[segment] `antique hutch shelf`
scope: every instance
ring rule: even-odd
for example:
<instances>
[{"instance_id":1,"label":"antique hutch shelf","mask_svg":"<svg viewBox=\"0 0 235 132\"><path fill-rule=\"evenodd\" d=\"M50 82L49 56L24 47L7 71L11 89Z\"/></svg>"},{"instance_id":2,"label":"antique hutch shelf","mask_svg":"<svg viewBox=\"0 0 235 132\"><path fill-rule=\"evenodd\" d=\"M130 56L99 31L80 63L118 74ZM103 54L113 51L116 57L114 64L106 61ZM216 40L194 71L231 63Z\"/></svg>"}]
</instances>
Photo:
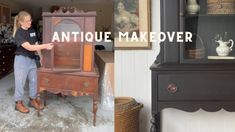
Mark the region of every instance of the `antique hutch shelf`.
<instances>
[{"instance_id":1,"label":"antique hutch shelf","mask_svg":"<svg viewBox=\"0 0 235 132\"><path fill-rule=\"evenodd\" d=\"M235 76L235 58L234 60L235 52L235 47L231 47L232 51L224 58L218 56L216 50L218 43L214 42L216 41L215 37L218 33L226 42L230 39L235 40L235 14L207 14L207 6L206 0L197 0L201 7L200 11L194 15L188 14L186 10L186 0L161 0L161 32L186 31L192 32L195 36L192 43L184 43L170 42L166 41L160 44L161 46L161 50L159 55L154 63L151 67L152 75L152 115L151 124L152 122L151 132L160 132L161 110L165 108L175 108L189 112L196 111L199 109L203 109L207 111L217 111L223 108L228 111L235 111L235 82L234 84ZM208 59L212 56L215 59Z\"/></svg>"}]
</instances>

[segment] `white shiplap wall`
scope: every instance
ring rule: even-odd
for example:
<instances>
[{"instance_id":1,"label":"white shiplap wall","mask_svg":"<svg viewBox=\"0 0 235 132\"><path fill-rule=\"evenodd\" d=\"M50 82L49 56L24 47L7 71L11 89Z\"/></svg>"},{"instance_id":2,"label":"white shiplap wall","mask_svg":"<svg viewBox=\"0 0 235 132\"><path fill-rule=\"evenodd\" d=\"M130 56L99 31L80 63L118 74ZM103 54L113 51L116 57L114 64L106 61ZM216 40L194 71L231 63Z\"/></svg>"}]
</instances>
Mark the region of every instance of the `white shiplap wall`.
<instances>
[{"instance_id":1,"label":"white shiplap wall","mask_svg":"<svg viewBox=\"0 0 235 132\"><path fill-rule=\"evenodd\" d=\"M151 107L151 72L149 68L153 63L159 52L160 51L158 43L152 43L152 49L150 50L116 50L115 53L115 96L128 96L133 97L139 102L143 103L145 107L141 110L140 117L140 132L145 132L149 131L150 127ZM160 0L152 0L151 8L152 10L152 31L155 32L160 32Z\"/></svg>"}]
</instances>

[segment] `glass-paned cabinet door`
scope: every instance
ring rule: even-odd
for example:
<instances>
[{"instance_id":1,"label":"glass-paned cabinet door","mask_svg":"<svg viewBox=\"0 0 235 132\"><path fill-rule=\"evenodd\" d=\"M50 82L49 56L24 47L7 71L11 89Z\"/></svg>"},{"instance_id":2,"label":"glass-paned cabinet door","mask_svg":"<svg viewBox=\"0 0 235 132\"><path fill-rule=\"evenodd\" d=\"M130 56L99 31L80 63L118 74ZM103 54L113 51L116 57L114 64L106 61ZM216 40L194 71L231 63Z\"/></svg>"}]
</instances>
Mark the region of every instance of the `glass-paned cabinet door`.
<instances>
[{"instance_id":1,"label":"glass-paned cabinet door","mask_svg":"<svg viewBox=\"0 0 235 132\"><path fill-rule=\"evenodd\" d=\"M54 42L55 45L53 50L54 50L53 56L54 62L54 68L57 69L73 69L80 70L81 68L81 56L82 52L81 38L78 34L75 38L74 36L76 36L68 33L70 33L81 32L82 30L79 24L79 23L72 19L63 19L58 22L58 24L54 25L53 29L54 29L53 33L54 32L58 33L59 38L65 39L60 41L63 41L61 42ZM63 32L65 37L63 37Z\"/></svg>"},{"instance_id":2,"label":"glass-paned cabinet door","mask_svg":"<svg viewBox=\"0 0 235 132\"><path fill-rule=\"evenodd\" d=\"M180 47L181 59L181 63L235 63L235 47L234 43L235 39L235 0L180 0L180 6L179 4L180 10L180 31L187 31L193 34L192 38L192 42L188 42L182 43Z\"/></svg>"}]
</instances>

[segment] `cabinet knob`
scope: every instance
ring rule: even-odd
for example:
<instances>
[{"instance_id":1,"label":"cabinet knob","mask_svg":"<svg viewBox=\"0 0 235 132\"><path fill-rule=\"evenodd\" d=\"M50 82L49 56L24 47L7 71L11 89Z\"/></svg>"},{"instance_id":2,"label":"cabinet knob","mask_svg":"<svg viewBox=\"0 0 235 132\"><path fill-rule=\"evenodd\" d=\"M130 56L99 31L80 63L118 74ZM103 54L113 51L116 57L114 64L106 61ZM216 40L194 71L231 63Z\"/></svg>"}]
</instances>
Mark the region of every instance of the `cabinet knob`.
<instances>
[{"instance_id":1,"label":"cabinet knob","mask_svg":"<svg viewBox=\"0 0 235 132\"><path fill-rule=\"evenodd\" d=\"M11 51L10 47L8 50Z\"/></svg>"},{"instance_id":2,"label":"cabinet knob","mask_svg":"<svg viewBox=\"0 0 235 132\"><path fill-rule=\"evenodd\" d=\"M5 62L1 63L4 64L5 64Z\"/></svg>"},{"instance_id":3,"label":"cabinet knob","mask_svg":"<svg viewBox=\"0 0 235 132\"><path fill-rule=\"evenodd\" d=\"M49 84L49 80L50 79L46 78L44 79L44 83L48 85Z\"/></svg>"},{"instance_id":4,"label":"cabinet knob","mask_svg":"<svg viewBox=\"0 0 235 132\"><path fill-rule=\"evenodd\" d=\"M4 67L2 70L3 71L5 71Z\"/></svg>"},{"instance_id":5,"label":"cabinet knob","mask_svg":"<svg viewBox=\"0 0 235 132\"><path fill-rule=\"evenodd\" d=\"M169 93L176 93L178 89L176 84L172 83L168 85L167 90Z\"/></svg>"},{"instance_id":6,"label":"cabinet knob","mask_svg":"<svg viewBox=\"0 0 235 132\"><path fill-rule=\"evenodd\" d=\"M4 58L5 58L5 56L1 57Z\"/></svg>"},{"instance_id":7,"label":"cabinet knob","mask_svg":"<svg viewBox=\"0 0 235 132\"><path fill-rule=\"evenodd\" d=\"M83 84L84 88L86 88L90 87L90 83L88 82L84 82Z\"/></svg>"}]
</instances>

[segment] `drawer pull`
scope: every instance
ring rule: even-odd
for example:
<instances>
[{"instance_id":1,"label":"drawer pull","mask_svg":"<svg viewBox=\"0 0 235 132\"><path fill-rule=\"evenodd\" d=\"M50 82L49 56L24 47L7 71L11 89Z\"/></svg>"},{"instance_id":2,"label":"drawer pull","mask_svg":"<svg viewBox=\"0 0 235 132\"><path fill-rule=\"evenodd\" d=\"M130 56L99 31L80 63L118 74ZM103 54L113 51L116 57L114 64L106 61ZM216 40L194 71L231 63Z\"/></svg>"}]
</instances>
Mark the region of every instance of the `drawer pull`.
<instances>
[{"instance_id":1,"label":"drawer pull","mask_svg":"<svg viewBox=\"0 0 235 132\"><path fill-rule=\"evenodd\" d=\"M84 88L86 88L90 87L90 83L88 82L84 82L83 84Z\"/></svg>"},{"instance_id":2,"label":"drawer pull","mask_svg":"<svg viewBox=\"0 0 235 132\"><path fill-rule=\"evenodd\" d=\"M45 78L44 81L44 83L48 85L49 83L49 79Z\"/></svg>"},{"instance_id":3,"label":"drawer pull","mask_svg":"<svg viewBox=\"0 0 235 132\"><path fill-rule=\"evenodd\" d=\"M176 93L178 89L176 84L172 83L168 85L167 90L169 93Z\"/></svg>"}]
</instances>

